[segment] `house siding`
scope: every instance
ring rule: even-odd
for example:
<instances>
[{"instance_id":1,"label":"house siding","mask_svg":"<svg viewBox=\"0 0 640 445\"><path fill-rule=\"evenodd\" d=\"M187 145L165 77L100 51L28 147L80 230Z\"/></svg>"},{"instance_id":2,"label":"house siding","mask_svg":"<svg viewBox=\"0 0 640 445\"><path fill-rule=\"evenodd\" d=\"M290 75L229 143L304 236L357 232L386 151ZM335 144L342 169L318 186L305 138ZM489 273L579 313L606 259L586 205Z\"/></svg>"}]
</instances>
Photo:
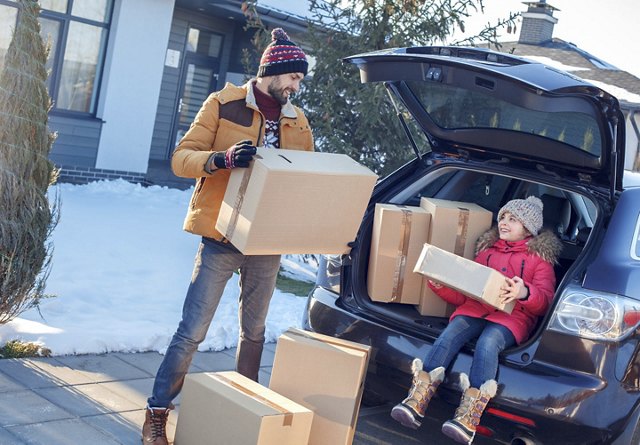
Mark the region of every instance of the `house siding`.
<instances>
[{"instance_id":1,"label":"house siding","mask_svg":"<svg viewBox=\"0 0 640 445\"><path fill-rule=\"evenodd\" d=\"M57 136L49 156L52 161L58 165L76 165L84 167L94 167L96 161L102 125L102 121L99 119L69 117L55 114L50 114L49 119L49 127L50 131L55 132Z\"/></svg>"}]
</instances>

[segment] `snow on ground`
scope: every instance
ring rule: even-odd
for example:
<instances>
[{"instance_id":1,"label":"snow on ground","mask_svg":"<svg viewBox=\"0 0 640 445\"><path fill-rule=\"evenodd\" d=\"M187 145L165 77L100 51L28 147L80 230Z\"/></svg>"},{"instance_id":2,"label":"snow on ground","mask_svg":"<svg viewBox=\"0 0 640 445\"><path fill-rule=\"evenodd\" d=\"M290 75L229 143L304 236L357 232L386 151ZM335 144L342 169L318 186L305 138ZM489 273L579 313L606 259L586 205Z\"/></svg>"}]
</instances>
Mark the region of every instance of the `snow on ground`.
<instances>
[{"instance_id":1,"label":"snow on ground","mask_svg":"<svg viewBox=\"0 0 640 445\"><path fill-rule=\"evenodd\" d=\"M47 282L46 292L55 296L40 303L40 312L34 309L25 312L12 321L0 327L0 344L15 339L38 343L52 350L53 355L114 352L165 351L180 319L182 305L191 274L199 237L182 231L182 223L192 190L183 191L158 186L144 187L121 180L96 182L83 186L62 184L51 187L50 192L57 193L61 200L61 219L52 236L54 248L51 273ZM228 284L206 339L199 350L218 350L236 346L238 335L237 307L238 287L235 277ZM300 327L306 299L276 290L269 311L266 334L267 341L275 341L283 331L292 326ZM288 256L282 260L287 276L304 281L314 281L316 264L302 261L299 256Z\"/></svg>"}]
</instances>

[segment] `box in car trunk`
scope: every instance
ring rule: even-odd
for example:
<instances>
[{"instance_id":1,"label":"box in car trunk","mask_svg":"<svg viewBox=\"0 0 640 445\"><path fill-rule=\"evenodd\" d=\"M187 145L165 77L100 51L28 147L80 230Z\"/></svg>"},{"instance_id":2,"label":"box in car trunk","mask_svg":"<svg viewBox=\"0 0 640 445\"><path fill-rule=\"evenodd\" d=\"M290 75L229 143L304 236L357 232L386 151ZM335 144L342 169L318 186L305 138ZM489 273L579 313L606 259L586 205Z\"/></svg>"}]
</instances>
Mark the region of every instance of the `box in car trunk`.
<instances>
[{"instance_id":1,"label":"box in car trunk","mask_svg":"<svg viewBox=\"0 0 640 445\"><path fill-rule=\"evenodd\" d=\"M234 169L231 173L215 228L245 255L282 254L343 254L350 250L348 243L354 240L377 178L373 172L344 154L340 154L264 148L258 148L256 156L248 169Z\"/></svg>"},{"instance_id":2,"label":"box in car trunk","mask_svg":"<svg viewBox=\"0 0 640 445\"><path fill-rule=\"evenodd\" d=\"M465 258L473 259L475 255L475 245L478 238L491 227L493 219L493 213L476 204L464 202L422 197L420 205L431 214L431 220L429 231L428 243L435 246ZM420 303L415 307L421 315L442 316L449 316L454 308L439 297L430 289L427 283L423 283Z\"/></svg>"},{"instance_id":3,"label":"box in car trunk","mask_svg":"<svg viewBox=\"0 0 640 445\"><path fill-rule=\"evenodd\" d=\"M420 254L423 244L428 241L430 214L420 207L388 204L376 204L368 272L368 294L373 301L412 304L418 304L420 300L423 276L412 271Z\"/></svg>"},{"instance_id":4,"label":"box in car trunk","mask_svg":"<svg viewBox=\"0 0 640 445\"><path fill-rule=\"evenodd\" d=\"M511 302L505 305L499 301L500 288L505 283L505 277L499 272L474 261L462 257L426 243L414 270L433 280L460 292L465 295L483 302L495 308L508 313L512 312L515 302Z\"/></svg>"},{"instance_id":5,"label":"box in car trunk","mask_svg":"<svg viewBox=\"0 0 640 445\"><path fill-rule=\"evenodd\" d=\"M312 410L314 414L308 445L350 445L353 440L370 352L369 346L321 334L290 328L279 337L276 349L269 388Z\"/></svg>"}]
</instances>

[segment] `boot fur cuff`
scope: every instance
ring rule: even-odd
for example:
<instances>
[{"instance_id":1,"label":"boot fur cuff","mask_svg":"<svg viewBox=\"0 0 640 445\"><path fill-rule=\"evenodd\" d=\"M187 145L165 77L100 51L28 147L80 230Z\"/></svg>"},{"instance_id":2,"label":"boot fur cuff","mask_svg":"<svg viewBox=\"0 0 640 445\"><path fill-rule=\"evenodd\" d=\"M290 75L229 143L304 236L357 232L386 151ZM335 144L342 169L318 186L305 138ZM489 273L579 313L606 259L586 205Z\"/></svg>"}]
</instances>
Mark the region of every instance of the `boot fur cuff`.
<instances>
[{"instance_id":1,"label":"boot fur cuff","mask_svg":"<svg viewBox=\"0 0 640 445\"><path fill-rule=\"evenodd\" d=\"M497 392L497 383L494 379L484 382L480 388L480 392L486 394L491 398L495 397L495 396Z\"/></svg>"},{"instance_id":2,"label":"boot fur cuff","mask_svg":"<svg viewBox=\"0 0 640 445\"><path fill-rule=\"evenodd\" d=\"M470 386L468 375L464 373L460 373L459 382L460 388L463 392L467 390Z\"/></svg>"},{"instance_id":3,"label":"boot fur cuff","mask_svg":"<svg viewBox=\"0 0 640 445\"><path fill-rule=\"evenodd\" d=\"M414 374L419 371L422 371L423 369L423 363L421 359L417 358L415 358L412 363L412 365L411 369L413 374Z\"/></svg>"},{"instance_id":4,"label":"boot fur cuff","mask_svg":"<svg viewBox=\"0 0 640 445\"><path fill-rule=\"evenodd\" d=\"M444 380L445 372L445 368L441 366L441 367L436 368L429 372L430 380L432 382L441 382Z\"/></svg>"}]
</instances>

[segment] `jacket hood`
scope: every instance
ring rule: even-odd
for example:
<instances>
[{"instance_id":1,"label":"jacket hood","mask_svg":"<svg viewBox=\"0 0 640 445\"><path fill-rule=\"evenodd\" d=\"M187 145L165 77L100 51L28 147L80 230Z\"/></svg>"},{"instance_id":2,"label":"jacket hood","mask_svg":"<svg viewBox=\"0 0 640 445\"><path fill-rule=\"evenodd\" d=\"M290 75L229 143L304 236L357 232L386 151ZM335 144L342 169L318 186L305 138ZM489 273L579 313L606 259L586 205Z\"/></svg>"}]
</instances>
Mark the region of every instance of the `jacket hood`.
<instances>
[{"instance_id":1,"label":"jacket hood","mask_svg":"<svg viewBox=\"0 0 640 445\"><path fill-rule=\"evenodd\" d=\"M543 230L538 235L531 238L527 244L527 252L537 255L545 261L553 264L557 264L558 257L562 249L562 244L558 237L550 230ZM480 236L476 244L476 255L481 251L493 246L500 238L497 226L495 226Z\"/></svg>"}]
</instances>

